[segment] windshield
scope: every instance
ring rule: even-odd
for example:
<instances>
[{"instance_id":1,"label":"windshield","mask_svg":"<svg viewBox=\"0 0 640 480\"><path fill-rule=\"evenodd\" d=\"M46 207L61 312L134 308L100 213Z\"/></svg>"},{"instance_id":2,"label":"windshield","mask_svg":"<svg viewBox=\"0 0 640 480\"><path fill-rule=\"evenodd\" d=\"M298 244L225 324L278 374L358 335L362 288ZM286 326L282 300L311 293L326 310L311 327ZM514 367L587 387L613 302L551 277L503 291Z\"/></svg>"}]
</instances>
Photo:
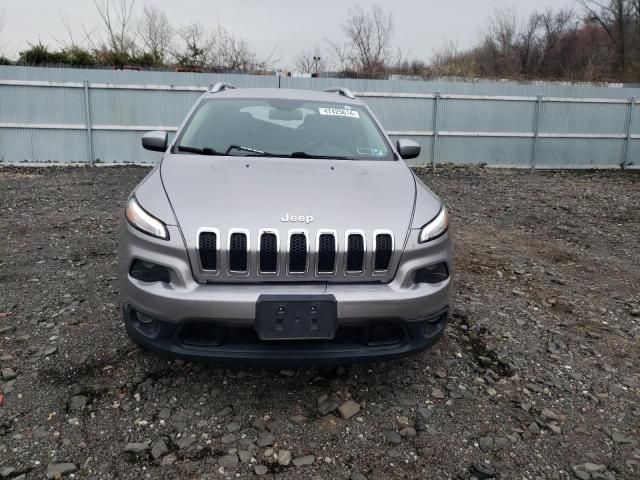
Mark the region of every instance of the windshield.
<instances>
[{"instance_id":1,"label":"windshield","mask_svg":"<svg viewBox=\"0 0 640 480\"><path fill-rule=\"evenodd\" d=\"M367 110L360 106L337 103L281 99L211 99L203 102L190 118L174 148L174 152L188 152L209 155L254 156L268 156L365 160L394 160L392 152L385 138Z\"/></svg>"}]
</instances>

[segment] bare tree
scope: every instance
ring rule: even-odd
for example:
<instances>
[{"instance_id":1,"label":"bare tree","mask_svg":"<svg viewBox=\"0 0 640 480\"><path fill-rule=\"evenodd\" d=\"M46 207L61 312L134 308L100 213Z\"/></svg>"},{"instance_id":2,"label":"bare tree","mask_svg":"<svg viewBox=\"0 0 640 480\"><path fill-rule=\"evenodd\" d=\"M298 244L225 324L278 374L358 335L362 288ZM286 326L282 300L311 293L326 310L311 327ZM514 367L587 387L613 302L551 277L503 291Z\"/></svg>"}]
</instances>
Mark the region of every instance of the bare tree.
<instances>
[{"instance_id":1,"label":"bare tree","mask_svg":"<svg viewBox=\"0 0 640 480\"><path fill-rule=\"evenodd\" d=\"M365 11L361 6L357 5L349 9L347 18L342 27L343 31L347 38L344 44L330 42L338 61L342 66L368 74L378 74L384 71L392 60L393 21L392 12L385 12L376 4L369 11Z\"/></svg>"},{"instance_id":2,"label":"bare tree","mask_svg":"<svg viewBox=\"0 0 640 480\"><path fill-rule=\"evenodd\" d=\"M326 70L327 61L324 57L319 47L314 47L314 50L302 50L295 58L295 67L298 72L309 74L317 74L321 71Z\"/></svg>"},{"instance_id":3,"label":"bare tree","mask_svg":"<svg viewBox=\"0 0 640 480\"><path fill-rule=\"evenodd\" d=\"M627 41L628 43L627 21L630 15L629 6L626 0L611 0L606 4L593 0L579 0L586 12L586 21L595 23L605 30L610 39L613 44L615 53L614 69L619 72L625 72L627 65Z\"/></svg>"},{"instance_id":4,"label":"bare tree","mask_svg":"<svg viewBox=\"0 0 640 480\"><path fill-rule=\"evenodd\" d=\"M102 44L95 49L105 49L109 51L116 57L121 58L125 58L133 54L135 49L135 41L133 32L134 24L133 10L135 5L135 0L93 0L95 6L101 23L102 32L104 36L100 39Z\"/></svg>"},{"instance_id":5,"label":"bare tree","mask_svg":"<svg viewBox=\"0 0 640 480\"><path fill-rule=\"evenodd\" d=\"M184 66L191 67L202 68L208 66L210 62L210 46L207 37L207 33L201 24L196 23L180 27L177 32L178 43L174 48L172 54L177 64Z\"/></svg>"},{"instance_id":6,"label":"bare tree","mask_svg":"<svg viewBox=\"0 0 640 480\"><path fill-rule=\"evenodd\" d=\"M164 64L170 51L174 33L174 31L164 11L155 6L149 7L145 6L143 12L142 17L138 25L138 35L142 43L144 53L150 56L154 63L160 65Z\"/></svg>"}]
</instances>

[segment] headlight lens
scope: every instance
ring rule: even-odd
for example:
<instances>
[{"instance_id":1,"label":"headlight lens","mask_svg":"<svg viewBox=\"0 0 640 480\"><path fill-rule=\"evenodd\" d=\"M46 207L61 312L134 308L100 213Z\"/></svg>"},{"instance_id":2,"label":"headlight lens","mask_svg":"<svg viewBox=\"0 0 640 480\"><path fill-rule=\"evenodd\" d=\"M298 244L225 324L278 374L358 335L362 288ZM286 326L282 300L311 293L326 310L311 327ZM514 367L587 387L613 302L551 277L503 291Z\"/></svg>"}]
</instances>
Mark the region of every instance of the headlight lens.
<instances>
[{"instance_id":1,"label":"headlight lens","mask_svg":"<svg viewBox=\"0 0 640 480\"><path fill-rule=\"evenodd\" d=\"M443 206L440 212L433 220L423 227L420 233L419 242L424 243L436 239L445 233L449 227L449 215L447 209Z\"/></svg>"},{"instance_id":2,"label":"headlight lens","mask_svg":"<svg viewBox=\"0 0 640 480\"><path fill-rule=\"evenodd\" d=\"M141 207L134 196L132 196L127 203L125 214L127 221L135 228L154 237L166 240L169 240L169 235L165 225L159 220L152 216Z\"/></svg>"}]
</instances>

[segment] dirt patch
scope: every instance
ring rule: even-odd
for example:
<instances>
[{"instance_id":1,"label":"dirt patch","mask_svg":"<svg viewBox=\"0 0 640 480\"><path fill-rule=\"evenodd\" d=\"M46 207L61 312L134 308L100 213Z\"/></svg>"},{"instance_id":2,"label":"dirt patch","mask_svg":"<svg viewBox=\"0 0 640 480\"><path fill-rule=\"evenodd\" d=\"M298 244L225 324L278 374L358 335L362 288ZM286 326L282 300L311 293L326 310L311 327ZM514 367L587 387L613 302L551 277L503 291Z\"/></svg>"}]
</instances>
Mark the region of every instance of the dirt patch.
<instances>
[{"instance_id":1,"label":"dirt patch","mask_svg":"<svg viewBox=\"0 0 640 480\"><path fill-rule=\"evenodd\" d=\"M49 463L72 463L78 478L245 478L257 473L280 479L321 478L434 478L571 479L598 464L597 478L631 479L640 476L640 347L640 230L638 196L640 177L637 172L541 172L443 167L418 173L446 201L452 213L457 269L455 307L445 338L431 351L397 362L324 370L230 370L163 359L135 348L125 335L118 304L116 240L118 219L129 191L149 171L142 167L29 169L0 167L0 382L0 478L43 478ZM360 412L345 421L334 409L325 414L326 398L360 403Z\"/></svg>"}]
</instances>

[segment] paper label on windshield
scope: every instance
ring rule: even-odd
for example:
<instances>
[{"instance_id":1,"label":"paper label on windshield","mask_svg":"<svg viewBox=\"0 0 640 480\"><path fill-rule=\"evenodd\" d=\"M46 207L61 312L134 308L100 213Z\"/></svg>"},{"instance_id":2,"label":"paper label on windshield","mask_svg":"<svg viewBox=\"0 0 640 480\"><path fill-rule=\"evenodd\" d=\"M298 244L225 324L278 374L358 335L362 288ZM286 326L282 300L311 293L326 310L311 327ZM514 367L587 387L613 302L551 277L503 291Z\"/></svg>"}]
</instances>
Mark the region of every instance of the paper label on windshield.
<instances>
[{"instance_id":1,"label":"paper label on windshield","mask_svg":"<svg viewBox=\"0 0 640 480\"><path fill-rule=\"evenodd\" d=\"M359 114L356 110L344 109L330 108L321 107L319 110L320 115L338 116L345 117L356 118L360 118Z\"/></svg>"}]
</instances>

